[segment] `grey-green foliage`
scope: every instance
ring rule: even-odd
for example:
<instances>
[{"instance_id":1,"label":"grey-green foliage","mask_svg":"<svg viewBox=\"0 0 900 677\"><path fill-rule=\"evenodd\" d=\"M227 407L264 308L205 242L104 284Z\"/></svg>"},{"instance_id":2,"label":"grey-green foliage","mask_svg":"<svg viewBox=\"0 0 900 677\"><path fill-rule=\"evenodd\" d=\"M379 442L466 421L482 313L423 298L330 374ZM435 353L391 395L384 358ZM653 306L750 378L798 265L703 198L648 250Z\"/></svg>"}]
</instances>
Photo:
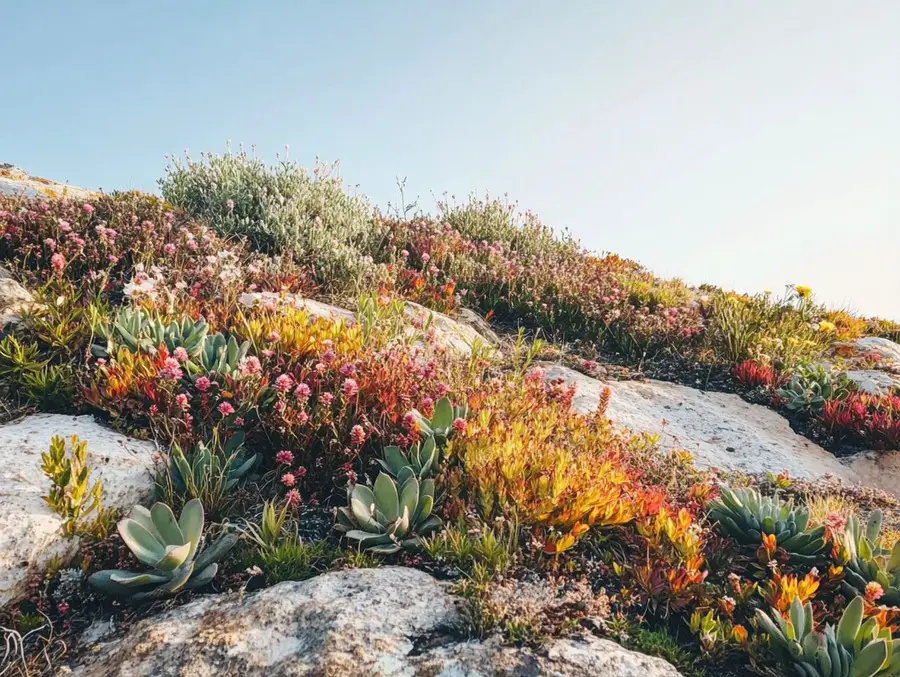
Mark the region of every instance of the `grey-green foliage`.
<instances>
[{"instance_id":1,"label":"grey-green foliage","mask_svg":"<svg viewBox=\"0 0 900 677\"><path fill-rule=\"evenodd\" d=\"M346 287L351 281L361 290L385 273L370 258L380 241L381 234L374 220L371 207L365 199L345 192L333 166L318 164L312 173L286 159L268 167L262 160L242 152L219 155L204 152L199 160L173 160L160 182L163 195L169 202L207 221L219 235L245 237L254 249L270 253L284 253L303 263L314 264L318 281L331 291L349 291Z\"/></svg>"},{"instance_id":2,"label":"grey-green foliage","mask_svg":"<svg viewBox=\"0 0 900 677\"><path fill-rule=\"evenodd\" d=\"M879 627L874 617L863 621L864 613L863 597L856 596L846 608L837 626L827 624L822 632L813 631L814 622L811 602L804 606L796 596L793 601L787 619L775 609L768 614L760 610L756 612L757 623L771 638L776 649L799 677L883 677L900 674L900 640L893 640L889 629Z\"/></svg>"},{"instance_id":3,"label":"grey-green foliage","mask_svg":"<svg viewBox=\"0 0 900 677\"><path fill-rule=\"evenodd\" d=\"M248 455L244 448L244 433L239 431L234 433L223 443L216 428L208 442L200 442L186 453L176 444L172 447L166 474L160 483L168 500L177 498L182 500L199 499L215 515L229 503L229 495L236 485L244 479L260 460L259 454Z\"/></svg>"},{"instance_id":4,"label":"grey-green foliage","mask_svg":"<svg viewBox=\"0 0 900 677\"><path fill-rule=\"evenodd\" d=\"M845 372L835 372L818 363L799 365L788 383L777 392L784 401L787 408L794 411L801 410L808 410L815 414L821 413L826 401L834 399L844 399L854 387L853 383L847 376Z\"/></svg>"},{"instance_id":5,"label":"grey-green foliage","mask_svg":"<svg viewBox=\"0 0 900 677\"><path fill-rule=\"evenodd\" d=\"M118 312L111 322L98 322L94 329L96 341L92 347L92 354L96 357L107 358L116 354L121 346L133 353L153 354L160 345L165 346L170 355L178 348L184 348L188 355L188 361L184 366L190 373L217 374L234 376L240 368L240 364L251 348L250 341L239 342L232 336L228 338L218 332L211 335L205 319L196 320L186 317L165 324L160 318L140 309L124 308Z\"/></svg>"},{"instance_id":6,"label":"grey-green foliage","mask_svg":"<svg viewBox=\"0 0 900 677\"><path fill-rule=\"evenodd\" d=\"M219 374L233 376L238 372L241 362L247 355L251 346L250 341L245 341L239 344L233 335L227 339L220 333L216 333L207 337L203 344L199 355L200 369L207 374Z\"/></svg>"},{"instance_id":7,"label":"grey-green foliage","mask_svg":"<svg viewBox=\"0 0 900 677\"><path fill-rule=\"evenodd\" d=\"M171 354L178 347L184 348L192 360L199 356L208 335L208 325L203 319L195 321L188 317L165 324L160 318L140 309L122 308L110 322L98 322L94 328L95 342L91 349L94 357L105 358L116 355L119 347L123 347L134 353L152 353L163 344Z\"/></svg>"},{"instance_id":8,"label":"grey-green foliage","mask_svg":"<svg viewBox=\"0 0 900 677\"><path fill-rule=\"evenodd\" d=\"M775 535L778 548L784 549L795 563L815 563L825 548L825 526L808 529L808 511L802 507L795 507L792 501L783 501L776 497L763 496L755 489L745 488L733 490L722 486L719 498L711 503L710 518L719 524L722 530L743 545L758 547L762 542L762 534Z\"/></svg>"},{"instance_id":9,"label":"grey-green foliage","mask_svg":"<svg viewBox=\"0 0 900 677\"><path fill-rule=\"evenodd\" d=\"M420 441L411 446L409 450L405 452L396 446L388 446L384 448L384 459L377 459L383 469L401 484L409 477L415 477L420 480L425 479L433 475L436 470L439 451L434 436L428 436L424 441Z\"/></svg>"},{"instance_id":10,"label":"grey-green foliage","mask_svg":"<svg viewBox=\"0 0 900 677\"><path fill-rule=\"evenodd\" d=\"M453 406L448 397L443 397L435 404L432 416L428 418L416 410L412 411L423 437L433 436L438 446L444 446L453 434L453 421L458 418L465 419L468 412L467 405Z\"/></svg>"},{"instance_id":11,"label":"grey-green foliage","mask_svg":"<svg viewBox=\"0 0 900 677\"><path fill-rule=\"evenodd\" d=\"M102 570L89 577L90 585L105 594L137 601L160 598L205 585L213 579L218 569L218 562L237 542L237 534L225 533L200 553L199 548L202 539L205 519L202 503L196 498L185 505L177 522L171 509L165 503L155 503L150 510L138 505L133 508L130 517L118 522L118 530L124 542L140 562L152 568L149 572L139 573L126 570Z\"/></svg>"},{"instance_id":12,"label":"grey-green foliage","mask_svg":"<svg viewBox=\"0 0 900 677\"><path fill-rule=\"evenodd\" d=\"M346 537L359 543L359 547L378 554L390 554L398 552L402 548L418 548L421 544L421 538L431 533L441 525L441 519L432 513L434 498L434 480L428 479L420 481L412 475L398 488L397 482L386 473L379 473L373 488L357 483L348 494L349 506L338 508L335 529L345 533Z\"/></svg>"},{"instance_id":13,"label":"grey-green foliage","mask_svg":"<svg viewBox=\"0 0 900 677\"><path fill-rule=\"evenodd\" d=\"M843 544L846 549L847 561L844 568L845 575L842 586L846 594L865 594L867 583L874 582L880 584L884 592L878 602L890 606L900 606L900 540L889 550L884 548L880 532L883 516L880 510L875 510L869 515L864 531L856 515L851 515L846 525Z\"/></svg>"}]
</instances>

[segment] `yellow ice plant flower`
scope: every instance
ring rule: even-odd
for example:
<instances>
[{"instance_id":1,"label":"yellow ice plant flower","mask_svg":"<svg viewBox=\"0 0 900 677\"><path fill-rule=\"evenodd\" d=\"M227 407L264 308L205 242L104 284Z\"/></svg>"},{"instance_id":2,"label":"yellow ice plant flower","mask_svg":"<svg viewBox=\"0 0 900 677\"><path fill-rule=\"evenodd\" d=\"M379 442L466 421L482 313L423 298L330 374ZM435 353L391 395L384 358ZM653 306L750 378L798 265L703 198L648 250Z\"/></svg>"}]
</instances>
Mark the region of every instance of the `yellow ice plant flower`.
<instances>
[{"instance_id":1,"label":"yellow ice plant flower","mask_svg":"<svg viewBox=\"0 0 900 677\"><path fill-rule=\"evenodd\" d=\"M818 325L819 332L835 332L837 328L835 324L831 322L826 320L821 320Z\"/></svg>"},{"instance_id":2,"label":"yellow ice plant flower","mask_svg":"<svg viewBox=\"0 0 900 677\"><path fill-rule=\"evenodd\" d=\"M795 289L799 297L804 298L808 298L812 295L812 290L810 287L802 285L796 285Z\"/></svg>"}]
</instances>

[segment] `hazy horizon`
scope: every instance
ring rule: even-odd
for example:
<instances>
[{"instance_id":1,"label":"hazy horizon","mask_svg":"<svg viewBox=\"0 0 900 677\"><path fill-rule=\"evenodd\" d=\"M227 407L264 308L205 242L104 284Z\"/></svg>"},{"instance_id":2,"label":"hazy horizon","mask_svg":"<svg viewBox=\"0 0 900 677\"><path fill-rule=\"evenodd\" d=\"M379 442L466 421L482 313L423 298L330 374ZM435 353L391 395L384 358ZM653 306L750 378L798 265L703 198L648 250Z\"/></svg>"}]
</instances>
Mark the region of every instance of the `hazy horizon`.
<instances>
[{"instance_id":1,"label":"hazy horizon","mask_svg":"<svg viewBox=\"0 0 900 677\"><path fill-rule=\"evenodd\" d=\"M12 59L5 72L5 103L0 109L0 162L11 162L37 175L90 188L138 188L157 192L167 153L224 151L226 140L255 146L267 161L289 143L294 160L311 167L316 156L341 162L341 175L380 206L399 198L394 177L407 176L407 197L431 212L434 195L505 194L555 228L567 228L589 248L636 259L657 274L749 292L776 291L791 283L810 285L820 301L900 321L900 40L900 3L791 2L786 4L574 2L560 8L534 2L458 2L450 6L393 2L304 7L281 1L254 7L235 2L199 3L186 9L171 0L155 4L153 13L131 14L127 7L53 2L0 9L0 31Z\"/></svg>"}]
</instances>

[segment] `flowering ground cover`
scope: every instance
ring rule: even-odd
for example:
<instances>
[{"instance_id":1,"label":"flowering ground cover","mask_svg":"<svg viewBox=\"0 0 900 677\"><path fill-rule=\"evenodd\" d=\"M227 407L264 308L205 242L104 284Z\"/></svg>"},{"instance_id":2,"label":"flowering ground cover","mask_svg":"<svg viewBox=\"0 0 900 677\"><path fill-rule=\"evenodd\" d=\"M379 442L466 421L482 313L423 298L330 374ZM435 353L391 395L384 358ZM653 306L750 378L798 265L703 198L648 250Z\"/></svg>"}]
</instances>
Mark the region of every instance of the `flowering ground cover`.
<instances>
[{"instance_id":1,"label":"flowering ground cover","mask_svg":"<svg viewBox=\"0 0 900 677\"><path fill-rule=\"evenodd\" d=\"M754 478L697 470L687 452L661 453L652 437L616 430L600 408L590 416L571 411L572 391L534 365L542 337L567 344L585 359L652 365L675 361L725 373L730 382L813 418L836 439L862 437L874 448L900 448L897 395L867 396L813 363L835 339L896 332L897 326L828 311L803 287L749 297L657 278L633 261L592 253L500 200L439 204L438 216L381 215L322 168L310 176L289 163L272 169L243 154L174 163L161 182L164 199L121 192L89 200L0 198L0 257L40 302L0 338L0 393L7 411L89 412L116 428L158 443L157 505L122 516L106 511L76 442L56 441L44 464L55 491L47 499L85 543L76 562L59 562L35 579L30 597L3 610L3 626L25 639L21 674L45 673L91 619L109 615L124 625L202 593L256 588L315 575L330 568L400 563L452 579L468 603L472 636L499 634L509 643L533 643L580 628L669 659L685 675L785 674L900 675L893 635L900 606L900 549L896 503L878 494L780 477ZM445 312L473 308L502 328L524 328L497 351L461 355L447 349L427 326L409 329L403 299ZM515 581L542 582L579 599L565 619L516 602ZM289 301L297 295L325 298L359 309L357 321L317 318Z\"/></svg>"}]
</instances>

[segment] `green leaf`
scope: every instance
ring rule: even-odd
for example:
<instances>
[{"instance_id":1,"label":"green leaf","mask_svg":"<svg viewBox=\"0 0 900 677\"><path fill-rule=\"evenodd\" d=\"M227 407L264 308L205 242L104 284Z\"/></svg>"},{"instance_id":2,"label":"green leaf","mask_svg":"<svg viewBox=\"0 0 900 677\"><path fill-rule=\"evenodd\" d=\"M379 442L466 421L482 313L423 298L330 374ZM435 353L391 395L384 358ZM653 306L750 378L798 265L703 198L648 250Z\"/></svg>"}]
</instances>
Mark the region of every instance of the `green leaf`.
<instances>
[{"instance_id":1,"label":"green leaf","mask_svg":"<svg viewBox=\"0 0 900 677\"><path fill-rule=\"evenodd\" d=\"M853 662L849 677L874 677L888 658L888 649L887 642L880 640L868 644L857 654Z\"/></svg>"},{"instance_id":2,"label":"green leaf","mask_svg":"<svg viewBox=\"0 0 900 677\"><path fill-rule=\"evenodd\" d=\"M169 506L163 503L157 502L151 507L151 516L157 531L164 539L165 544L170 545L181 545L186 543L184 535L179 527L175 517Z\"/></svg>"},{"instance_id":3,"label":"green leaf","mask_svg":"<svg viewBox=\"0 0 900 677\"><path fill-rule=\"evenodd\" d=\"M393 522L399 518L400 514L400 508L399 497L396 485L392 478L385 473L379 473L374 484L374 488L375 502L377 510L383 513L388 522Z\"/></svg>"},{"instance_id":4,"label":"green leaf","mask_svg":"<svg viewBox=\"0 0 900 677\"><path fill-rule=\"evenodd\" d=\"M186 542L190 542L191 548L187 560L193 559L202 537L205 518L202 504L200 500L195 498L186 503L182 510L179 520L179 527L184 536Z\"/></svg>"},{"instance_id":5,"label":"green leaf","mask_svg":"<svg viewBox=\"0 0 900 677\"><path fill-rule=\"evenodd\" d=\"M165 555L156 563L155 567L160 570L168 572L173 571L185 563L191 551L191 543L187 543L180 545L170 545L166 547Z\"/></svg>"},{"instance_id":6,"label":"green leaf","mask_svg":"<svg viewBox=\"0 0 900 677\"><path fill-rule=\"evenodd\" d=\"M846 607L838 624L836 638L839 644L848 649L853 646L854 641L860 628L863 616L864 608L863 597L857 596Z\"/></svg>"},{"instance_id":7,"label":"green leaf","mask_svg":"<svg viewBox=\"0 0 900 677\"><path fill-rule=\"evenodd\" d=\"M433 414L431 418L431 427L437 429L449 429L453 421L453 408L448 397L444 396L435 405Z\"/></svg>"},{"instance_id":8,"label":"green leaf","mask_svg":"<svg viewBox=\"0 0 900 677\"><path fill-rule=\"evenodd\" d=\"M419 502L419 482L413 477L409 477L401 487L400 498L400 502L401 508L405 509L409 519L416 514Z\"/></svg>"},{"instance_id":9,"label":"green leaf","mask_svg":"<svg viewBox=\"0 0 900 677\"><path fill-rule=\"evenodd\" d=\"M388 446L384 448L384 458L392 474L397 475L402 468L409 465L408 460L397 446Z\"/></svg>"},{"instance_id":10,"label":"green leaf","mask_svg":"<svg viewBox=\"0 0 900 677\"><path fill-rule=\"evenodd\" d=\"M135 520L129 518L119 521L118 530L123 540L138 560L149 566L154 566L165 554L165 546L151 534L148 530Z\"/></svg>"}]
</instances>

